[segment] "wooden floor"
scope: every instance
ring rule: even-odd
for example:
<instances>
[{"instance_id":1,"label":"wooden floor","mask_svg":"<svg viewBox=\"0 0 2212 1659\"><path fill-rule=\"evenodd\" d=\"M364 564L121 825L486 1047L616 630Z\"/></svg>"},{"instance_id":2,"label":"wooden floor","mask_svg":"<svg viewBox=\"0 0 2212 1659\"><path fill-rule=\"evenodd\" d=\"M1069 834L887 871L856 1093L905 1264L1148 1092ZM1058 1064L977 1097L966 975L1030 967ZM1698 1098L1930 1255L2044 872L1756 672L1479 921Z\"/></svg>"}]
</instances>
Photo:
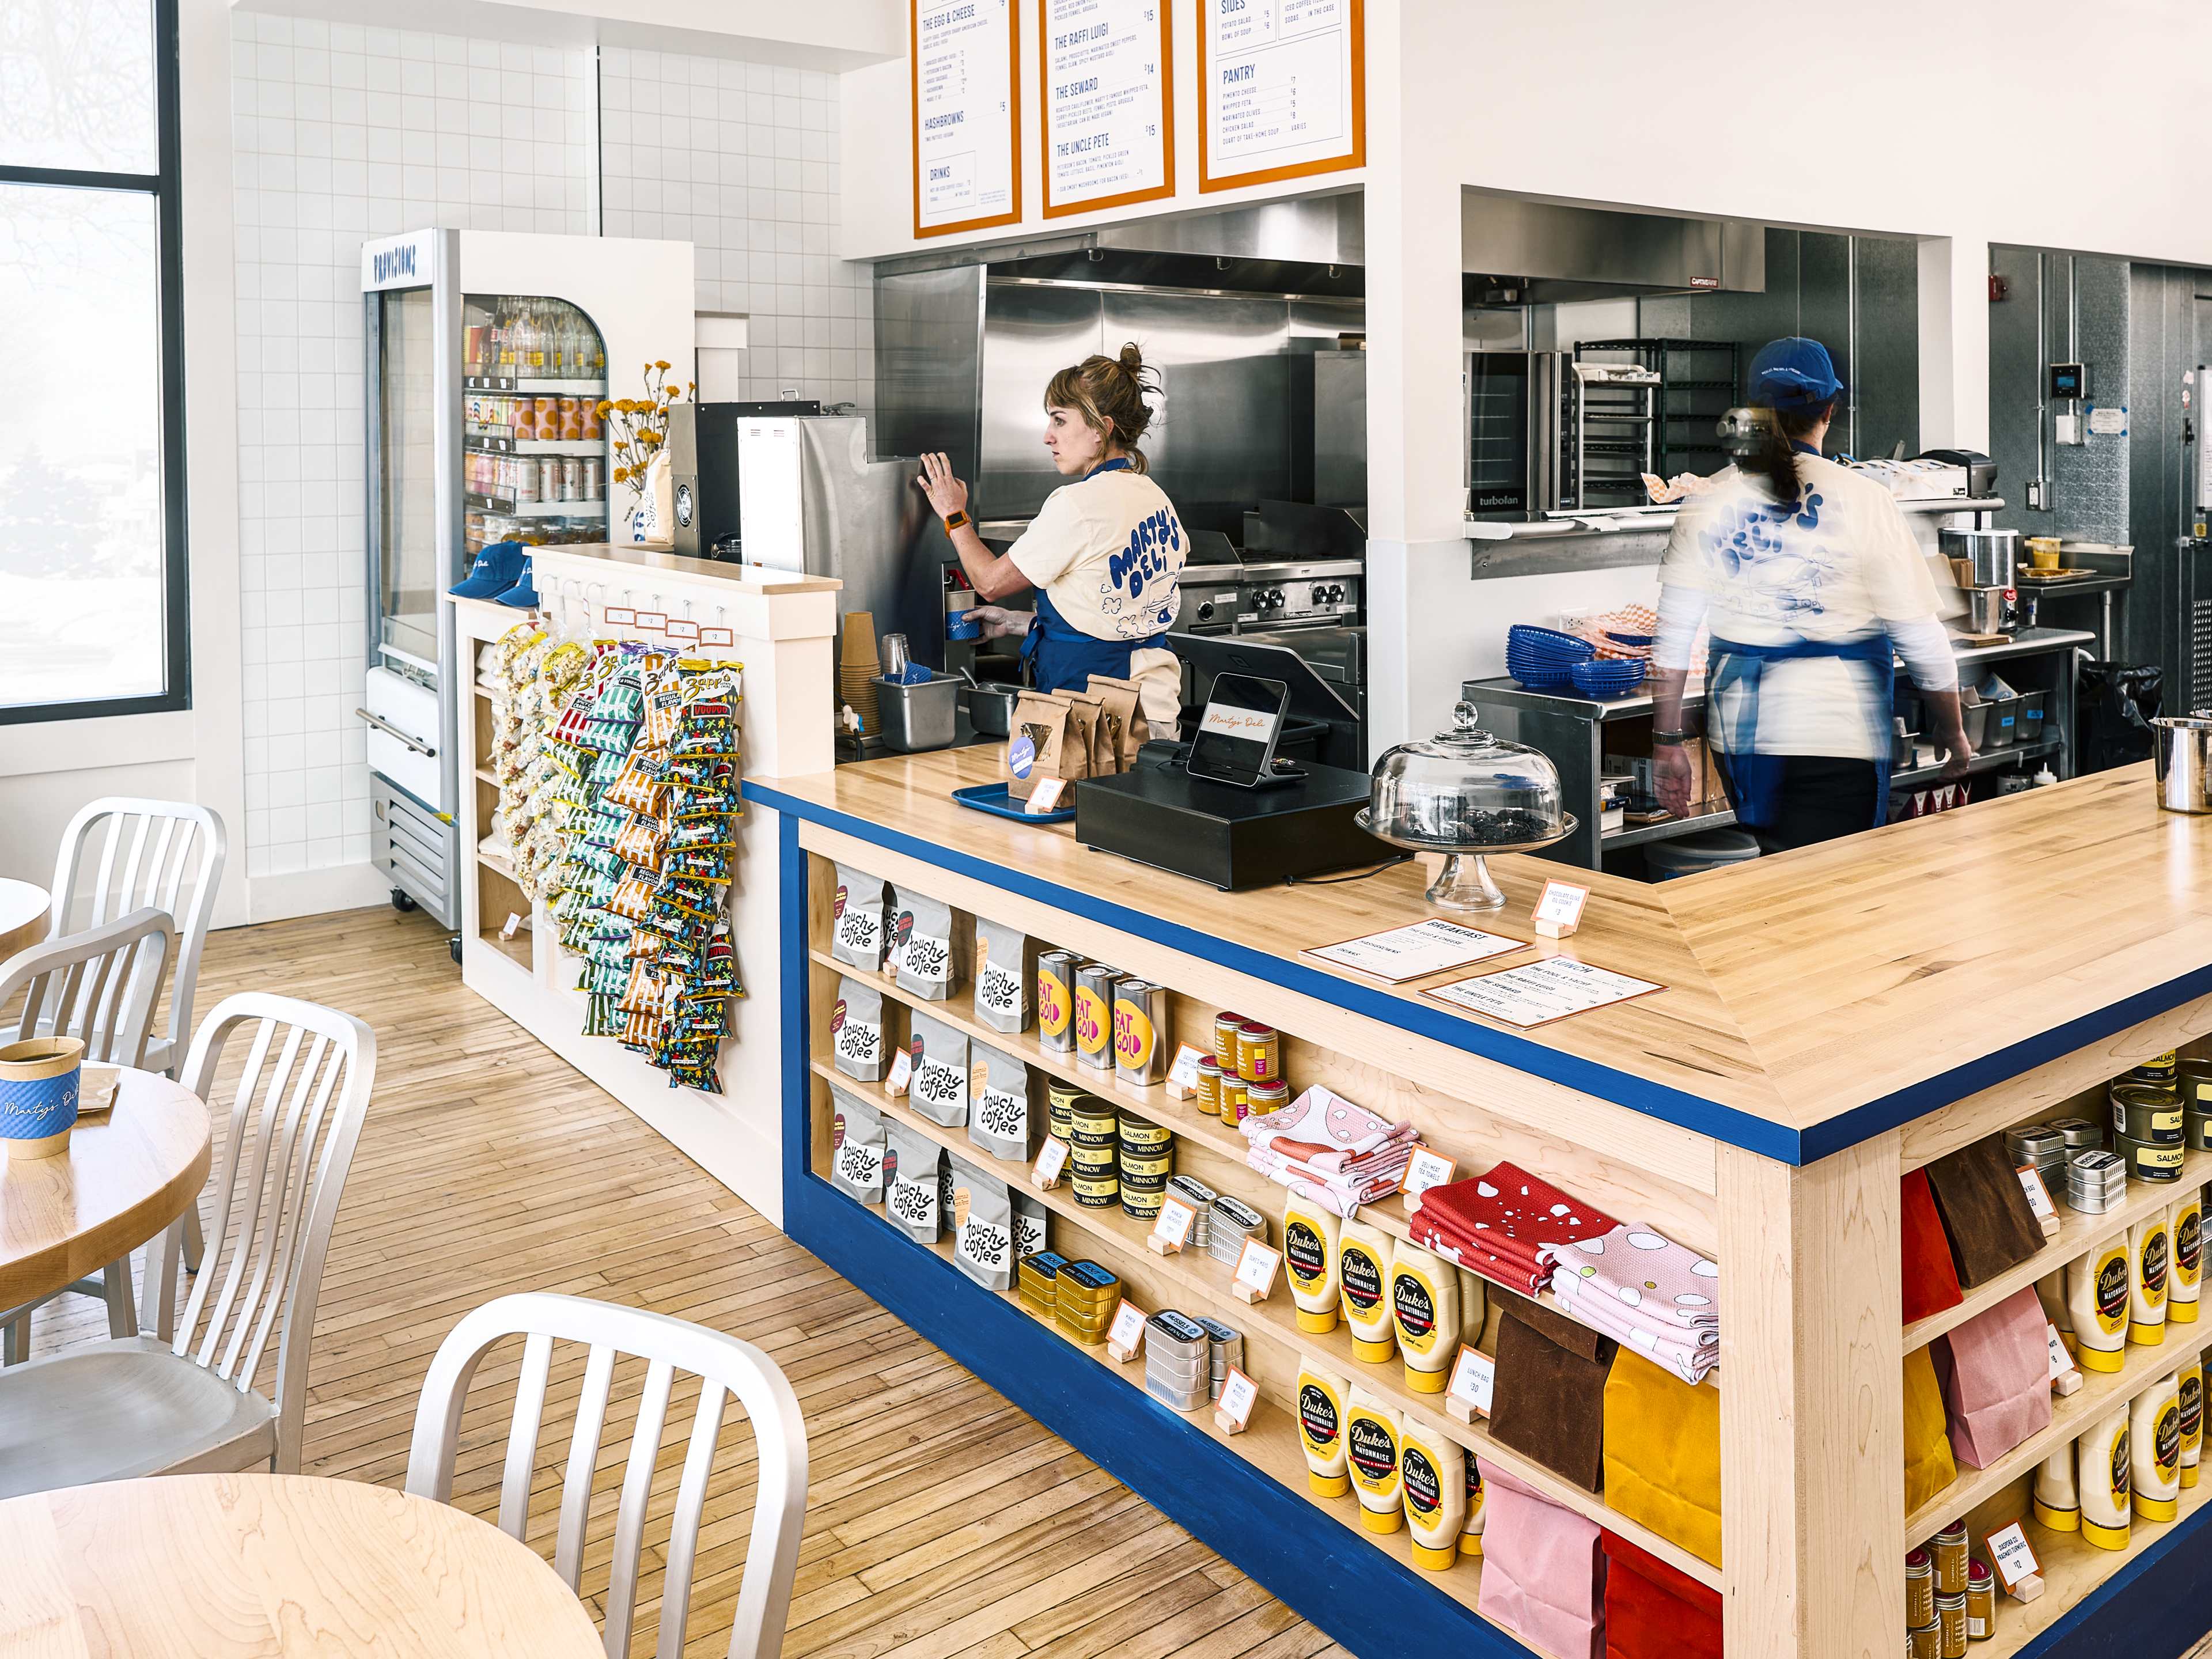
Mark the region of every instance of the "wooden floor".
<instances>
[{"instance_id":1,"label":"wooden floor","mask_svg":"<svg viewBox=\"0 0 2212 1659\"><path fill-rule=\"evenodd\" d=\"M653 1309L744 1336L775 1358L799 1394L810 1437L810 1502L786 1654L837 1659L1137 1659L1194 1652L1216 1659L1343 1659L1346 1651L831 1272L460 984L442 933L422 917L367 911L226 932L211 937L198 994L202 1014L233 989L266 988L327 1002L369 1021L380 1042L378 1086L336 1226L316 1321L306 1441L307 1472L397 1486L403 1480L416 1398L433 1351L461 1314L496 1294L530 1288L559 1291ZM726 1429L701 1553L687 1653L696 1659L724 1654L753 1498L751 1437L741 1425ZM519 1342L495 1351L478 1374L465 1419L454 1500L483 1515L492 1511L520 1352ZM586 1551L585 1591L603 1589L621 1465L642 1366L619 1371ZM538 1455L532 1539L550 1558L556 1491L583 1363L580 1350L556 1363ZM679 1392L664 1444L634 1652L650 1653L657 1632L659 1549L690 1422L690 1399ZM34 1352L105 1332L96 1303L67 1297L36 1316Z\"/></svg>"}]
</instances>

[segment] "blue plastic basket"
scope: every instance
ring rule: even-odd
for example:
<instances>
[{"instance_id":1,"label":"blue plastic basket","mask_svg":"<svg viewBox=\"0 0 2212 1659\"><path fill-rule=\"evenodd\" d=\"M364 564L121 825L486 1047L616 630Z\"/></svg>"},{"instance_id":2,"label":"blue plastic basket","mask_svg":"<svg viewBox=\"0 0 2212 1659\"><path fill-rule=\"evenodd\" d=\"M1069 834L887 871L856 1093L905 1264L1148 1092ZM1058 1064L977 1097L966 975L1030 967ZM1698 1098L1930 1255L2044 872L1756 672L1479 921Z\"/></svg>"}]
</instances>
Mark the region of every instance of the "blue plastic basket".
<instances>
[{"instance_id":1,"label":"blue plastic basket","mask_svg":"<svg viewBox=\"0 0 2212 1659\"><path fill-rule=\"evenodd\" d=\"M1569 674L1574 686L1587 695L1605 699L1625 695L1638 687L1645 678L1646 665L1640 660L1597 659L1573 664Z\"/></svg>"}]
</instances>

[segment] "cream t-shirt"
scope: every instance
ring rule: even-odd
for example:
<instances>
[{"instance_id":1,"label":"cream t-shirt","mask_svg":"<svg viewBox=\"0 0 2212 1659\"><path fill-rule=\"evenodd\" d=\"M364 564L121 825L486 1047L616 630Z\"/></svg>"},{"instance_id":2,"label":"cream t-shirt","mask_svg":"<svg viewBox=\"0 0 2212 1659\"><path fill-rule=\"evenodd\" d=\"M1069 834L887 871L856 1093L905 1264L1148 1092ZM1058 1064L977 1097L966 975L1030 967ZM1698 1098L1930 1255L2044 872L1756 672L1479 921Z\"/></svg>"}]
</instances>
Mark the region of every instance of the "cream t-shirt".
<instances>
[{"instance_id":1,"label":"cream t-shirt","mask_svg":"<svg viewBox=\"0 0 2212 1659\"><path fill-rule=\"evenodd\" d=\"M1939 594L1922 550L1887 487L1823 458L1799 454L1800 500L1786 508L1754 480L1735 470L1685 505L1678 516L1660 570L1662 586L1692 590L1708 596L1707 620L1713 639L1751 645L1787 645L1800 640L1841 641L1865 639L1887 624L1928 622L1941 616ZM1868 664L1822 657L1765 663L1762 671L1756 720L1756 752L1876 759L1889 752L1890 709L1886 678ZM1743 731L1747 710L1723 708L1708 712L1709 732Z\"/></svg>"},{"instance_id":2,"label":"cream t-shirt","mask_svg":"<svg viewBox=\"0 0 2212 1659\"><path fill-rule=\"evenodd\" d=\"M1157 483L1132 469L1116 468L1061 486L1052 493L1007 556L1033 586L1043 589L1067 623L1096 639L1133 641L1151 638L1172 628L1180 604L1179 579L1188 554L1188 538L1170 501ZM1154 648L1133 653L1130 677L1139 680L1147 720L1160 735L1172 735L1180 709L1180 664L1171 652Z\"/></svg>"}]
</instances>

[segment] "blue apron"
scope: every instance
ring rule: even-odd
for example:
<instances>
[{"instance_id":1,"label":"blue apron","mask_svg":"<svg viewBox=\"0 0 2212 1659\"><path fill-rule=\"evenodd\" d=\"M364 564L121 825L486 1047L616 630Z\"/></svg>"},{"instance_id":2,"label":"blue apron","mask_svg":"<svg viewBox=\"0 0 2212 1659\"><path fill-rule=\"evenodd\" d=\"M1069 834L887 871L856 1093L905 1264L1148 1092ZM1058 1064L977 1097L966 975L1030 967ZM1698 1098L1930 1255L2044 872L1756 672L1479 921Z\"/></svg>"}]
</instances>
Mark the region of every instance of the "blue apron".
<instances>
[{"instance_id":1,"label":"blue apron","mask_svg":"<svg viewBox=\"0 0 2212 1659\"><path fill-rule=\"evenodd\" d=\"M1138 641L1100 639L1083 632L1061 615L1044 588L1035 589L1036 621L1022 642L1021 656L1028 682L1036 689L1050 691L1085 689L1091 674L1116 678L1129 678L1132 655L1139 649L1166 648L1166 632ZM1085 475L1085 482L1101 472L1130 469L1128 459L1119 459L1104 463Z\"/></svg>"},{"instance_id":2,"label":"blue apron","mask_svg":"<svg viewBox=\"0 0 2212 1659\"><path fill-rule=\"evenodd\" d=\"M1882 719L1869 721L1881 733L1871 829L1887 823L1892 756L1888 716L1894 690L1894 655L1887 633L1877 632L1868 638L1842 641L1796 641L1784 646L1755 646L1727 641L1716 636L1711 641L1706 698L1708 741L1740 823L1753 829L1771 829L1778 820L1787 756L1756 753L1759 684L1764 665L1771 662L1826 657L1867 663L1877 670ZM1724 726L1719 713L1723 692L1747 693L1747 706L1743 714ZM1713 737L1726 728L1741 747L1725 750Z\"/></svg>"}]
</instances>

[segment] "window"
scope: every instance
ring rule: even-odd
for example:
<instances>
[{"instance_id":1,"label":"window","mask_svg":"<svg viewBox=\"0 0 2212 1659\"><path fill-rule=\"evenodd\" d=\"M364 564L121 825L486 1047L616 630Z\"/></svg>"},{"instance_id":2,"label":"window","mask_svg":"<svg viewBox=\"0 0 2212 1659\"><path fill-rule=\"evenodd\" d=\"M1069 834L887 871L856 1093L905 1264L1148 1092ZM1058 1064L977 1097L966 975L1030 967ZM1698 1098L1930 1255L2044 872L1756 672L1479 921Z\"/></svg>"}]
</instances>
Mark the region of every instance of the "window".
<instances>
[{"instance_id":1,"label":"window","mask_svg":"<svg viewBox=\"0 0 2212 1659\"><path fill-rule=\"evenodd\" d=\"M184 708L188 703L175 0L0 0L0 724Z\"/></svg>"}]
</instances>

